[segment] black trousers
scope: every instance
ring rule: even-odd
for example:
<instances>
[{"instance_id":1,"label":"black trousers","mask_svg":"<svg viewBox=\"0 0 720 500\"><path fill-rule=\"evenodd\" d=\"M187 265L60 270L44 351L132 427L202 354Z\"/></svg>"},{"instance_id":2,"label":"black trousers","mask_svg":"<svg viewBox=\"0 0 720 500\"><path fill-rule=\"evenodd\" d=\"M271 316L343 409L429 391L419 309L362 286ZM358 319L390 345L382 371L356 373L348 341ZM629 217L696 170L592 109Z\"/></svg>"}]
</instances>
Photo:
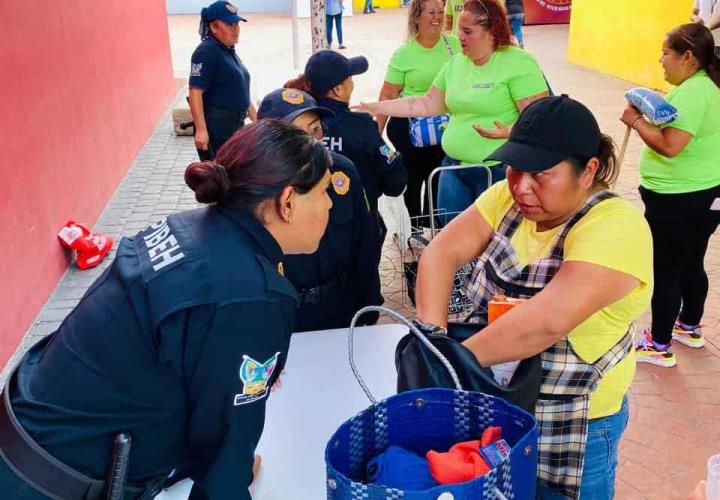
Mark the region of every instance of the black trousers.
<instances>
[{"instance_id":1,"label":"black trousers","mask_svg":"<svg viewBox=\"0 0 720 500\"><path fill-rule=\"evenodd\" d=\"M720 223L720 211L710 209L714 200L720 196L720 185L707 190L677 194L662 194L640 187L640 193L645 206L645 216L653 235L654 281L654 290L652 298L652 335L656 342L666 344L671 341L672 329L677 317L684 323L692 325L699 324L703 315L708 289L708 278L704 268L704 259L710 237Z\"/></svg>"},{"instance_id":2,"label":"black trousers","mask_svg":"<svg viewBox=\"0 0 720 500\"><path fill-rule=\"evenodd\" d=\"M410 140L408 118L390 118L387 123L387 134L395 149L401 153L408 172L407 188L404 194L404 200L410 216L415 217L428 214L428 196L431 190L426 187L426 196L423 205L421 201L422 186L427 181L432 170L440 166L445 155L440 145L420 148L414 147ZM439 175L436 175L432 188L432 194L437 206L437 194Z\"/></svg>"},{"instance_id":3,"label":"black trousers","mask_svg":"<svg viewBox=\"0 0 720 500\"><path fill-rule=\"evenodd\" d=\"M238 130L243 126L246 114L246 110L241 112L207 106L205 106L204 112L209 138L208 150L198 150L199 158L203 161L213 160L222 145Z\"/></svg>"}]
</instances>

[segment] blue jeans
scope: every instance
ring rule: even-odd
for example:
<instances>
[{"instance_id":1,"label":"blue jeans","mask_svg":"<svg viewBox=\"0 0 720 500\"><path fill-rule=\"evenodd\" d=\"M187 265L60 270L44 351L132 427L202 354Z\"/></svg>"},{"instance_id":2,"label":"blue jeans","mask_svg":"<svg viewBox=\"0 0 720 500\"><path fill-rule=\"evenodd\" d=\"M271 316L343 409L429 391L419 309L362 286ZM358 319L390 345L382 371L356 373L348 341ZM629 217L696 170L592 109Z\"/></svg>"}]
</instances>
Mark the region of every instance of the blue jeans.
<instances>
[{"instance_id":1,"label":"blue jeans","mask_svg":"<svg viewBox=\"0 0 720 500\"><path fill-rule=\"evenodd\" d=\"M524 47L524 43L522 31L522 27L524 20L524 14L508 14L507 17L511 27L513 34L521 47Z\"/></svg>"},{"instance_id":2,"label":"blue jeans","mask_svg":"<svg viewBox=\"0 0 720 500\"><path fill-rule=\"evenodd\" d=\"M581 481L580 500L610 500L614 498L615 490L615 475L617 464L618 445L627 425L629 417L629 408L627 395L624 397L620 411L614 414L606 417L590 420L589 425L584 467ZM544 486L538 485L537 500L563 500L564 497Z\"/></svg>"},{"instance_id":3,"label":"blue jeans","mask_svg":"<svg viewBox=\"0 0 720 500\"><path fill-rule=\"evenodd\" d=\"M363 11L365 13L373 11L373 5L372 0L366 0L365 3Z\"/></svg>"},{"instance_id":4,"label":"blue jeans","mask_svg":"<svg viewBox=\"0 0 720 500\"><path fill-rule=\"evenodd\" d=\"M443 225L450 221L474 202L480 194L488 188L487 175L487 170L480 168L469 168L458 170L450 170L441 172L439 182L437 208ZM493 183L505 179L506 169L504 165L490 167ZM459 161L446 156L441 166L460 165Z\"/></svg>"},{"instance_id":5,"label":"blue jeans","mask_svg":"<svg viewBox=\"0 0 720 500\"><path fill-rule=\"evenodd\" d=\"M332 35L333 21L334 19L336 28L338 41L339 45L343 45L342 20L342 13L335 15L326 15L326 30L328 46L332 46Z\"/></svg>"}]
</instances>

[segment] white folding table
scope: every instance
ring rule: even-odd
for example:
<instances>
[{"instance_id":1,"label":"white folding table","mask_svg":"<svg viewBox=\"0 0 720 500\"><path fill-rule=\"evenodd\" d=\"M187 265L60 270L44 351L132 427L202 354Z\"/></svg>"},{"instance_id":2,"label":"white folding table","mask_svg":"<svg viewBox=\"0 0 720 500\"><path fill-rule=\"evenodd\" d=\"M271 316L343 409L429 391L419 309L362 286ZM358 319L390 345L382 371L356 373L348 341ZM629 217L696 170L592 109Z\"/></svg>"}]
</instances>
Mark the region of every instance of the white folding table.
<instances>
[{"instance_id":1,"label":"white folding table","mask_svg":"<svg viewBox=\"0 0 720 500\"><path fill-rule=\"evenodd\" d=\"M369 401L353 376L348 359L347 343L348 329L298 333L292 336L288 359L280 388L271 395L268 401L265 428L257 450L263 459L261 472L250 491L255 500L314 500L326 498L324 449L332 433L346 420L368 406ZM360 372L376 399L382 399L395 393L396 375L394 364L395 345L408 329L398 325L381 325L355 329L354 355ZM186 500L192 483L187 479L159 495L155 500Z\"/></svg>"}]
</instances>

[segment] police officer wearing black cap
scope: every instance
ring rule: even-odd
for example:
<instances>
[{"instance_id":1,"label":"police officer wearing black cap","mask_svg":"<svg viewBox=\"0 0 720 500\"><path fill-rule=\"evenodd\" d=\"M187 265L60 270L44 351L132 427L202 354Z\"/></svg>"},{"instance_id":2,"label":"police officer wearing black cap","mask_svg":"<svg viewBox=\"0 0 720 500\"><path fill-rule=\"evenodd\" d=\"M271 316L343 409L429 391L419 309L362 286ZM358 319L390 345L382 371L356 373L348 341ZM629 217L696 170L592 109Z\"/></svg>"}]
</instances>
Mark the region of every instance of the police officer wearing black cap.
<instances>
[{"instance_id":1,"label":"police officer wearing black cap","mask_svg":"<svg viewBox=\"0 0 720 500\"><path fill-rule=\"evenodd\" d=\"M304 75L285 85L306 90L318 100L319 105L330 109L335 113L335 117L322 119L326 129L324 141L330 150L341 154L350 159L357 167L364 184L371 210L380 225L380 237L378 251L382 244L386 231L378 210L378 200L381 195L398 196L402 194L407 184L407 172L401 156L384 141L377 128L377 124L369 114L350 111L349 104L354 87L353 76L366 72L368 68L367 58L361 56L349 58L331 50L321 50L312 55L306 63Z\"/></svg>"},{"instance_id":2,"label":"police officer wearing black cap","mask_svg":"<svg viewBox=\"0 0 720 500\"><path fill-rule=\"evenodd\" d=\"M112 498L151 499L171 470L184 465L194 483L190 499L249 499L254 450L262 432L267 398L285 363L297 305L296 290L284 276L285 254L316 252L329 218L330 158L327 149L296 127L270 119L243 128L222 147L214 161L191 164L184 175L199 202L212 204L208 207L177 213L120 242L114 262L93 285L56 331L31 349L9 379L0 402L0 497L4 499L39 499L94 500L107 497L106 472L109 468L114 438L125 433L131 441L126 493Z\"/></svg>"},{"instance_id":3,"label":"police officer wearing black cap","mask_svg":"<svg viewBox=\"0 0 720 500\"><path fill-rule=\"evenodd\" d=\"M213 159L220 147L235 131L242 127L247 115L254 121L256 112L250 98L250 74L237 55L234 48L238 41L240 21L247 22L244 18L238 15L238 8L228 1L220 0L201 10L200 33L202 41L192 54L188 100L195 128L195 144L201 160Z\"/></svg>"},{"instance_id":4,"label":"police officer wearing black cap","mask_svg":"<svg viewBox=\"0 0 720 500\"><path fill-rule=\"evenodd\" d=\"M330 168L332 183L329 193L334 205L330 211L330 220L317 252L310 255L289 255L285 261L285 275L295 286L299 295L299 307L296 322L296 331L306 331L347 327L356 311L368 305L379 305L383 303L377 261L375 256L377 228L375 221L370 212L361 178L352 162L339 153L330 152L333 163ZM296 125L320 141L324 138L321 119L331 119L335 116L331 110L319 106L315 99L309 94L297 89L278 89L265 96L258 110L258 119L275 118ZM377 320L377 315L365 314L360 324L374 324Z\"/></svg>"}]
</instances>

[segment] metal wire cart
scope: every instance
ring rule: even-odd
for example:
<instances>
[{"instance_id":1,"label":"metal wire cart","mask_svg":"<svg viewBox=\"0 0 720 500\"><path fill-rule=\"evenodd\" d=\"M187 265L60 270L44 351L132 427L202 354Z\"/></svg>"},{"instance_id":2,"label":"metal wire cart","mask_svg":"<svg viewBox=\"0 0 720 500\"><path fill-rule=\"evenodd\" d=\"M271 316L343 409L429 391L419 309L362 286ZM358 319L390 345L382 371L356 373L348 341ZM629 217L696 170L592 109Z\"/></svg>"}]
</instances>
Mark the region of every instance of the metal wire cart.
<instances>
[{"instance_id":1,"label":"metal wire cart","mask_svg":"<svg viewBox=\"0 0 720 500\"><path fill-rule=\"evenodd\" d=\"M399 242L402 268L404 276L403 285L403 297L404 305L409 308L415 306L415 289L419 260L424 250L447 222L450 217L458 214L448 212L442 208L437 208L430 189L433 184L435 177L444 171L477 168L484 169L487 176L488 186L492 184L492 175L490 169L484 165L459 165L439 167L431 172L426 187L428 191L428 215L423 215L410 218L410 226L402 225L398 236ZM467 295L466 289L475 264L474 260L456 271L448 307L448 320L465 322L473 311L473 304Z\"/></svg>"}]
</instances>

